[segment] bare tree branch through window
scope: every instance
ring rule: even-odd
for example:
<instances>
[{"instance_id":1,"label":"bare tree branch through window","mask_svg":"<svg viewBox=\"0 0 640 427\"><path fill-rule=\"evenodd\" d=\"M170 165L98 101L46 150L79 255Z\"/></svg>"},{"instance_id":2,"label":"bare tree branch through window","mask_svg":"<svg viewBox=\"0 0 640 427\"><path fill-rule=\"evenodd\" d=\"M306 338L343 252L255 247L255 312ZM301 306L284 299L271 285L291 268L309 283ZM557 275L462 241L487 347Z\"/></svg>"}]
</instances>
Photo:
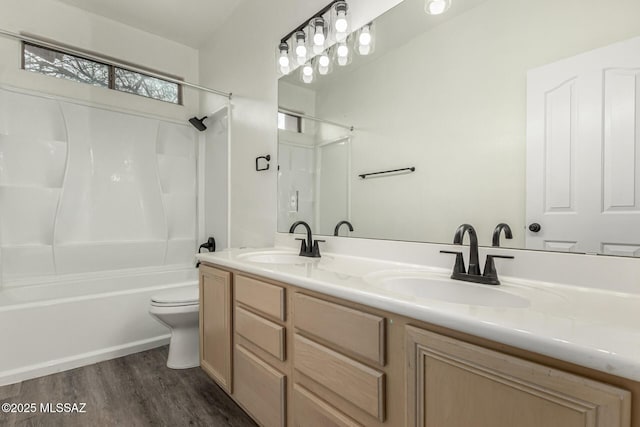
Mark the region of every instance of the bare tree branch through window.
<instances>
[{"instance_id":1,"label":"bare tree branch through window","mask_svg":"<svg viewBox=\"0 0 640 427\"><path fill-rule=\"evenodd\" d=\"M46 75L65 79L143 96L176 104L180 104L180 88L178 84L128 70L31 44L24 43L24 69Z\"/></svg>"}]
</instances>

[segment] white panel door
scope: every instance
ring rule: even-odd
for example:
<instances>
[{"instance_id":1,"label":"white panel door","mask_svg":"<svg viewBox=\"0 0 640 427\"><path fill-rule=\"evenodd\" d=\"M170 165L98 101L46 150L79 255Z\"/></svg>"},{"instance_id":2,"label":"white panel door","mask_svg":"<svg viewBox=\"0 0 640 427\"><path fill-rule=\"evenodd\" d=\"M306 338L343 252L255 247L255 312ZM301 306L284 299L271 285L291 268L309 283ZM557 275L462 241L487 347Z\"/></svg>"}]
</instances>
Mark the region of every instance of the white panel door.
<instances>
[{"instance_id":1,"label":"white panel door","mask_svg":"<svg viewBox=\"0 0 640 427\"><path fill-rule=\"evenodd\" d=\"M527 230L526 248L634 256L640 256L640 57L640 38L634 38L528 71L527 83L527 225L540 224L539 232Z\"/></svg>"}]
</instances>

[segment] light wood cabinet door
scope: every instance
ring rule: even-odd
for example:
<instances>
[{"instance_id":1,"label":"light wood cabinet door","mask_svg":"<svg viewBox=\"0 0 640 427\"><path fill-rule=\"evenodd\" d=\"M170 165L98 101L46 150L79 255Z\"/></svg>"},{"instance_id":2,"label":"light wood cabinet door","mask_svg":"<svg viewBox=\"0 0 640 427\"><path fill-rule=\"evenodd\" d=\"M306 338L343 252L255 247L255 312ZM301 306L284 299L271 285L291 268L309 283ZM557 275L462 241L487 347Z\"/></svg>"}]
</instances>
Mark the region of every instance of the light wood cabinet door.
<instances>
[{"instance_id":1,"label":"light wood cabinet door","mask_svg":"<svg viewBox=\"0 0 640 427\"><path fill-rule=\"evenodd\" d=\"M630 392L618 388L460 341L407 325L406 329L407 385L407 421L409 426L440 427L513 427L628 427L630 423Z\"/></svg>"},{"instance_id":2,"label":"light wood cabinet door","mask_svg":"<svg viewBox=\"0 0 640 427\"><path fill-rule=\"evenodd\" d=\"M286 423L286 414L287 390L286 376L262 360L246 348L236 344L236 362L235 371L236 377L235 398L254 418L262 427L284 427Z\"/></svg>"},{"instance_id":3,"label":"light wood cabinet door","mask_svg":"<svg viewBox=\"0 0 640 427\"><path fill-rule=\"evenodd\" d=\"M200 361L202 369L227 392L232 393L232 300L231 273L203 265L200 265Z\"/></svg>"}]
</instances>

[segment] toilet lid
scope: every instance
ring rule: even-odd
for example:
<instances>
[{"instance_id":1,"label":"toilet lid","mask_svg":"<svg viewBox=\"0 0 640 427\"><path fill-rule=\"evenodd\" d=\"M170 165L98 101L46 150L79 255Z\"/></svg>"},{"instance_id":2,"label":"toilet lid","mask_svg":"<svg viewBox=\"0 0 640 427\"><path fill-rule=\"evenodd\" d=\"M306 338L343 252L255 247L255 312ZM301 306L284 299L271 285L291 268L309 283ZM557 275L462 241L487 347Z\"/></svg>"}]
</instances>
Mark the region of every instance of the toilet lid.
<instances>
[{"instance_id":1,"label":"toilet lid","mask_svg":"<svg viewBox=\"0 0 640 427\"><path fill-rule=\"evenodd\" d=\"M182 305L199 304L199 289L197 285L196 286L192 286L175 290L168 291L152 296L151 303L155 305Z\"/></svg>"}]
</instances>

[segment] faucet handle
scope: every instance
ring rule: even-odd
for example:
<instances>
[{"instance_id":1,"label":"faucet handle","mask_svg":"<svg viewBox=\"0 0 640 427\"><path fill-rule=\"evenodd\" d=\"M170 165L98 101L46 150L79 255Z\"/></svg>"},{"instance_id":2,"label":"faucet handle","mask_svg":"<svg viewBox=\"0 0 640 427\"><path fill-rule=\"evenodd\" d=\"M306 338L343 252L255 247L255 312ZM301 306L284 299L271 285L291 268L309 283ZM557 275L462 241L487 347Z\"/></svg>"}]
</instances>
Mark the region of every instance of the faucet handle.
<instances>
[{"instance_id":1,"label":"faucet handle","mask_svg":"<svg viewBox=\"0 0 640 427\"><path fill-rule=\"evenodd\" d=\"M318 243L321 242L325 243L325 240L316 239L313 244L312 253L314 258L315 257L321 257Z\"/></svg>"},{"instance_id":2,"label":"faucet handle","mask_svg":"<svg viewBox=\"0 0 640 427\"><path fill-rule=\"evenodd\" d=\"M301 245L300 254L301 255L306 252L307 252L307 248L306 239L302 238L297 238L294 240L298 240L301 241Z\"/></svg>"},{"instance_id":3,"label":"faucet handle","mask_svg":"<svg viewBox=\"0 0 640 427\"><path fill-rule=\"evenodd\" d=\"M456 258L454 266L453 273L466 273L465 267L464 263L463 252L459 251L453 251L441 250L440 253L449 254L455 254Z\"/></svg>"},{"instance_id":4,"label":"faucet handle","mask_svg":"<svg viewBox=\"0 0 640 427\"><path fill-rule=\"evenodd\" d=\"M497 282L497 271L495 267L494 258L509 259L514 259L514 256L502 255L487 255L485 264L484 269L483 276L488 277L495 278Z\"/></svg>"}]
</instances>

